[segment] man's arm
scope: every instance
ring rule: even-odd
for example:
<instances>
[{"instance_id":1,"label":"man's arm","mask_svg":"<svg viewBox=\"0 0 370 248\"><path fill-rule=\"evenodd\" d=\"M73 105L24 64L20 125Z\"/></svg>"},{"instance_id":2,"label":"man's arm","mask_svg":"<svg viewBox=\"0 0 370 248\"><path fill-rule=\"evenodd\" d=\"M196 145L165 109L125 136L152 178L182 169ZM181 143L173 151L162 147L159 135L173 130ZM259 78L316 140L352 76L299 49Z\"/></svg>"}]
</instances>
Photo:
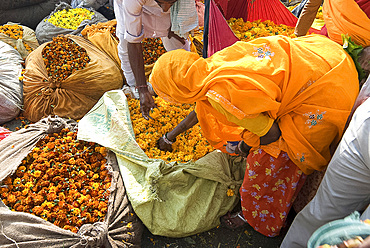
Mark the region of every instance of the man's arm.
<instances>
[{"instance_id":1,"label":"man's arm","mask_svg":"<svg viewBox=\"0 0 370 248\"><path fill-rule=\"evenodd\" d=\"M136 85L138 89L140 100L140 107L142 114L145 119L149 119L149 112L151 109L156 107L154 100L151 94L149 93L148 88L146 81L144 63L143 52L141 43L132 43L128 42L127 46L128 50L128 55L132 71L135 77Z\"/></svg>"}]
</instances>

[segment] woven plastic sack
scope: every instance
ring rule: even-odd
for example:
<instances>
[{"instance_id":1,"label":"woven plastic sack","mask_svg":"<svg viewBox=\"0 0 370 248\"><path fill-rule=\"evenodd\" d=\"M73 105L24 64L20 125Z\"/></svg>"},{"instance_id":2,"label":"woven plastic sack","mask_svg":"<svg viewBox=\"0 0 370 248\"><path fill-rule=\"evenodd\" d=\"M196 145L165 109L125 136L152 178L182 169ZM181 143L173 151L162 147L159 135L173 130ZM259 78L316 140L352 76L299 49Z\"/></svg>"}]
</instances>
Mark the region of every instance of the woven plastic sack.
<instances>
[{"instance_id":1,"label":"woven plastic sack","mask_svg":"<svg viewBox=\"0 0 370 248\"><path fill-rule=\"evenodd\" d=\"M23 100L22 91L22 84L19 78L21 76L22 68L22 64L23 60L18 51L11 46L0 40L0 125L13 119L19 115Z\"/></svg>"},{"instance_id":2,"label":"woven plastic sack","mask_svg":"<svg viewBox=\"0 0 370 248\"><path fill-rule=\"evenodd\" d=\"M15 47L22 57L22 59L25 59L31 51L28 51L25 46L25 44L29 45L32 50L36 49L39 45L34 31L31 29L25 26L21 25L18 25L23 29L23 35L22 39L15 39L10 37L3 33L0 33L0 41L2 41L12 46L13 47ZM9 22L5 25L15 25L15 23Z\"/></svg>"},{"instance_id":3,"label":"woven plastic sack","mask_svg":"<svg viewBox=\"0 0 370 248\"><path fill-rule=\"evenodd\" d=\"M76 30L68 29L63 28L55 26L47 21L53 14L64 9L68 10L73 8L68 4L62 1L54 10L37 25L35 32L38 40L40 44L46 42L51 41L53 37L60 35L72 34L73 35L80 35L81 31L88 25L96 24L96 23L108 21L104 16L92 8L85 8L94 13L94 15L89 19L82 21Z\"/></svg>"},{"instance_id":4,"label":"woven plastic sack","mask_svg":"<svg viewBox=\"0 0 370 248\"><path fill-rule=\"evenodd\" d=\"M80 120L79 124L78 139L97 143L108 148L116 154L118 162L128 195L135 212L152 234L170 237L183 237L199 233L215 227L220 224L219 218L233 209L239 199L237 195L227 196L228 189L232 188L237 192L243 180L245 165L245 161L239 157L233 157L217 150L194 162L182 163L168 163L159 159L150 159L139 146L135 140L127 99L122 91L107 91L93 109Z\"/></svg>"},{"instance_id":5,"label":"woven plastic sack","mask_svg":"<svg viewBox=\"0 0 370 248\"><path fill-rule=\"evenodd\" d=\"M77 234L73 232L61 228L37 216L28 213L12 211L0 200L0 248L6 248L18 247L37 248L43 247L54 248L68 247L72 248L101 247L123 248L127 247L140 248L143 226L134 213L131 205L128 200L125 188L113 153L109 153L107 157L107 168L112 177L108 206L108 210L103 221L82 225ZM67 127L71 130L75 130L77 123L73 120L50 116L36 123L32 124L26 129L24 128L14 132L9 136L0 142L0 182L9 175L13 174L26 156L32 151L38 141L49 133L59 133L62 129ZM131 222L132 228L126 224Z\"/></svg>"},{"instance_id":6,"label":"woven plastic sack","mask_svg":"<svg viewBox=\"0 0 370 248\"><path fill-rule=\"evenodd\" d=\"M26 70L24 76L24 116L30 121L35 122L49 115L56 115L77 120L83 117L96 103L105 92L115 89L121 89L123 84L123 79L121 75L120 70L112 59L105 53L101 51L90 42L82 37L71 35L66 35L66 37L71 39L85 49L90 59L90 61L85 68L74 72L62 82L55 82L49 81L48 74L42 56L42 51L47 43L41 45L26 58Z\"/></svg>"},{"instance_id":7,"label":"woven plastic sack","mask_svg":"<svg viewBox=\"0 0 370 248\"><path fill-rule=\"evenodd\" d=\"M317 248L318 246L326 244L331 245L336 245L342 243L342 242L357 237L355 236L360 236L365 239L366 237L370 235L370 225L360 221L360 215L358 212L354 212L349 216L343 219L330 222L324 225L315 231L310 238L307 244L307 248Z\"/></svg>"}]
</instances>

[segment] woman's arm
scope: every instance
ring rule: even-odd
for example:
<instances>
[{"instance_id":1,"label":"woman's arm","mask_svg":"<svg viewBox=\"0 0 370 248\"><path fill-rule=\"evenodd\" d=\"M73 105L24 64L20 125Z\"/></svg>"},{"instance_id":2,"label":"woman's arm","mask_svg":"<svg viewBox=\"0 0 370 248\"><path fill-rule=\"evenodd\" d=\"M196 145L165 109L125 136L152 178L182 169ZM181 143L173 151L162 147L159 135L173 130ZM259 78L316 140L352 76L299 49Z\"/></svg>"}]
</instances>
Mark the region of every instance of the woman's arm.
<instances>
[{"instance_id":1,"label":"woman's arm","mask_svg":"<svg viewBox=\"0 0 370 248\"><path fill-rule=\"evenodd\" d=\"M189 113L190 114L184 118L173 130L167 133L162 137L158 140L158 146L160 150L168 151L172 151L172 143L175 142L177 136L182 133L189 129L198 123L198 119L195 111L193 109L193 111Z\"/></svg>"},{"instance_id":2,"label":"woman's arm","mask_svg":"<svg viewBox=\"0 0 370 248\"><path fill-rule=\"evenodd\" d=\"M277 123L275 121L269 130L264 136L260 137L260 145L267 145L276 141L280 138L281 134L281 131ZM250 151L251 147L247 145L244 141L240 141L237 147L236 148L235 153L245 157L249 154L249 149Z\"/></svg>"}]
</instances>

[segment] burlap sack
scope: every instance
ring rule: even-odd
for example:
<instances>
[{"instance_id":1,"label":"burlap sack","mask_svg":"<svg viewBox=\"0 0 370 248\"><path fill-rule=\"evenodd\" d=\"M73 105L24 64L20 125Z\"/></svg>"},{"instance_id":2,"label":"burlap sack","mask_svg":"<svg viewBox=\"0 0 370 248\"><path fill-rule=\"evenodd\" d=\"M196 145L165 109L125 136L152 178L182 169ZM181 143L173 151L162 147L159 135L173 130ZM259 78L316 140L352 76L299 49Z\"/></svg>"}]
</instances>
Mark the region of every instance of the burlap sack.
<instances>
[{"instance_id":1,"label":"burlap sack","mask_svg":"<svg viewBox=\"0 0 370 248\"><path fill-rule=\"evenodd\" d=\"M103 222L96 222L92 224L83 225L77 233L60 228L49 222L29 213L11 211L0 199L0 248L7 248L20 247L35 248L45 247L52 248L71 247L76 248L89 247L93 248L100 247L130 247L139 248L141 245L141 238L143 226L134 213L128 199L119 170L116 159L113 153L109 153L108 158L108 169L112 176L112 181L109 198L108 211ZM73 131L77 125L75 121L63 119L58 117L48 117L34 124L29 125L29 128L20 130L13 133L0 142L0 182L6 177L16 171L21 162L35 146L37 142L47 134L57 132L66 127ZM126 224L132 222L132 227Z\"/></svg>"},{"instance_id":2,"label":"burlap sack","mask_svg":"<svg viewBox=\"0 0 370 248\"><path fill-rule=\"evenodd\" d=\"M57 115L61 117L68 117L76 120L82 118L100 98L106 91L122 88L123 80L120 70L115 63L110 57L88 41L82 37L71 35L65 35L70 39L74 40L77 44L86 49L87 53L91 60L84 69L76 71L62 82L53 82L49 81L47 71L42 58L42 50L47 43L44 43L28 56L26 60L26 70L24 76L24 116L30 121L35 122L48 115Z\"/></svg>"},{"instance_id":3,"label":"burlap sack","mask_svg":"<svg viewBox=\"0 0 370 248\"><path fill-rule=\"evenodd\" d=\"M25 59L28 55L30 53L26 48L24 44L26 44L30 46L33 50L37 48L39 45L34 31L31 29L25 26L20 25L23 29L23 38L21 39L15 39L10 37L3 33L0 33L0 41L2 41L12 46L13 47L15 47L22 57L22 59ZM7 25L13 25L16 23L8 22Z\"/></svg>"}]
</instances>

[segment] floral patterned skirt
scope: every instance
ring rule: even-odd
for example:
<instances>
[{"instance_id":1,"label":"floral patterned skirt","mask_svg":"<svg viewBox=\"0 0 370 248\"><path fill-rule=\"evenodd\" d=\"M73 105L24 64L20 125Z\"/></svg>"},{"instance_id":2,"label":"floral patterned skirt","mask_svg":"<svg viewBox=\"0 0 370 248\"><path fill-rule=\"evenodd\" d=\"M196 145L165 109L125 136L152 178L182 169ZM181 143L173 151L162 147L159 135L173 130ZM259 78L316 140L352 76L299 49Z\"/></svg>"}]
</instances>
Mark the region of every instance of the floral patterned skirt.
<instances>
[{"instance_id":1,"label":"floral patterned skirt","mask_svg":"<svg viewBox=\"0 0 370 248\"><path fill-rule=\"evenodd\" d=\"M262 150L258 149L250 153L247 158L246 170L244 179L241 189L240 187L241 204L244 217L247 221L255 230L266 236L273 237L278 235L286 220L288 214L293 202L296 197L306 178L306 176L290 159L287 153L283 152L276 158L271 156Z\"/></svg>"}]
</instances>

